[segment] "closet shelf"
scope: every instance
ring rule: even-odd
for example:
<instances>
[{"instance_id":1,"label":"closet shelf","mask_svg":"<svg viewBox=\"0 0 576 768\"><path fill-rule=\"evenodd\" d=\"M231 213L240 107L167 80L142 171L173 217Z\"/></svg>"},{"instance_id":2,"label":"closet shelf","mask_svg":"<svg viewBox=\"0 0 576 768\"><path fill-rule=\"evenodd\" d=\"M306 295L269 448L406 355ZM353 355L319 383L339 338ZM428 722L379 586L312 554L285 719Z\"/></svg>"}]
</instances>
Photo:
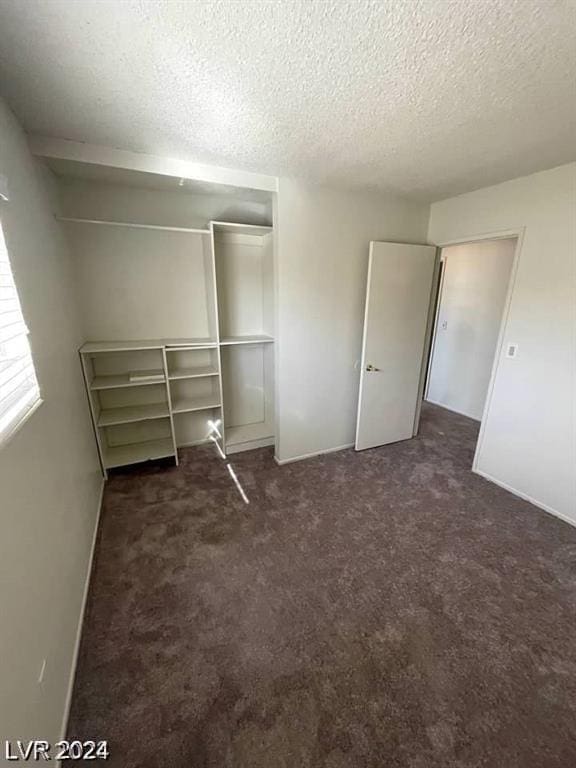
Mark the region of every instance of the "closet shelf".
<instances>
[{"instance_id":1,"label":"closet shelf","mask_svg":"<svg viewBox=\"0 0 576 768\"><path fill-rule=\"evenodd\" d=\"M84 224L101 225L139 229L177 232L197 234L209 235L211 230L205 229L169 226L115 221L92 219L69 217L55 217L58 221Z\"/></svg>"},{"instance_id":2,"label":"closet shelf","mask_svg":"<svg viewBox=\"0 0 576 768\"><path fill-rule=\"evenodd\" d=\"M150 376L154 376L154 379L143 379L133 380L130 378L131 374L127 373L115 375L105 375L95 376L89 384L91 390L99 390L139 386L159 384L165 383L164 373L162 369L153 369L155 370L133 372L133 374L145 374Z\"/></svg>"},{"instance_id":3,"label":"closet shelf","mask_svg":"<svg viewBox=\"0 0 576 768\"><path fill-rule=\"evenodd\" d=\"M172 413L181 413L205 410L216 408L221 406L220 399L216 396L203 396L205 397L185 398L173 398L172 403Z\"/></svg>"},{"instance_id":4,"label":"closet shelf","mask_svg":"<svg viewBox=\"0 0 576 768\"><path fill-rule=\"evenodd\" d=\"M97 422L99 427L102 427L161 418L168 417L169 411L167 403L155 403L152 404L111 408L101 410Z\"/></svg>"},{"instance_id":5,"label":"closet shelf","mask_svg":"<svg viewBox=\"0 0 576 768\"><path fill-rule=\"evenodd\" d=\"M218 376L218 369L212 366L204 366L206 367L179 368L169 371L169 379L172 380L187 379L205 377Z\"/></svg>"},{"instance_id":6,"label":"closet shelf","mask_svg":"<svg viewBox=\"0 0 576 768\"><path fill-rule=\"evenodd\" d=\"M166 353L174 352L191 351L210 349L216 349L218 345L216 341L207 339L205 340L191 340L187 342L184 340L177 342L166 344Z\"/></svg>"},{"instance_id":7,"label":"closet shelf","mask_svg":"<svg viewBox=\"0 0 576 768\"><path fill-rule=\"evenodd\" d=\"M127 340L125 341L102 341L88 342L84 343L80 349L81 354L90 354L121 351L134 351L154 349L162 350L163 344L161 340Z\"/></svg>"},{"instance_id":8,"label":"closet shelf","mask_svg":"<svg viewBox=\"0 0 576 768\"><path fill-rule=\"evenodd\" d=\"M101 341L87 342L83 344L79 351L83 354L91 354L113 352L149 350L161 350L165 347L167 352L188 349L216 348L217 343L214 339L195 337L190 338L168 338L140 340L110 341Z\"/></svg>"},{"instance_id":9,"label":"closet shelf","mask_svg":"<svg viewBox=\"0 0 576 768\"><path fill-rule=\"evenodd\" d=\"M271 336L263 334L261 335L250 335L230 336L222 337L219 344L223 345L254 344L255 343L273 343L275 339Z\"/></svg>"},{"instance_id":10,"label":"closet shelf","mask_svg":"<svg viewBox=\"0 0 576 768\"><path fill-rule=\"evenodd\" d=\"M104 454L104 464L107 469L155 459L173 456L175 455L173 441L169 438L165 438L139 443L129 444L113 447L106 447L103 452Z\"/></svg>"},{"instance_id":11,"label":"closet shelf","mask_svg":"<svg viewBox=\"0 0 576 768\"><path fill-rule=\"evenodd\" d=\"M192 337L190 338L184 338L164 339L162 340L167 352L173 351L177 351L180 349L187 349L191 347L198 348L213 348L217 346L216 339L205 337Z\"/></svg>"},{"instance_id":12,"label":"closet shelf","mask_svg":"<svg viewBox=\"0 0 576 768\"><path fill-rule=\"evenodd\" d=\"M264 422L250 424L231 427L227 427L226 432L226 439L227 445L235 445L273 438L273 428Z\"/></svg>"}]
</instances>

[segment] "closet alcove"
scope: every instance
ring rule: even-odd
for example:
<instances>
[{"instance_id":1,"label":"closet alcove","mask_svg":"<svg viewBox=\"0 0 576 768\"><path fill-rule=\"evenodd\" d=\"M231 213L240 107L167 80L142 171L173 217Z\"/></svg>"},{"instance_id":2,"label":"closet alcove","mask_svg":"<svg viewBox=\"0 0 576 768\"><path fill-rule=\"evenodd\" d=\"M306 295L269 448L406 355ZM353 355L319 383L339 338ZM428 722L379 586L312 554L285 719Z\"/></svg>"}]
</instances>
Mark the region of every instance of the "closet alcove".
<instances>
[{"instance_id":1,"label":"closet alcove","mask_svg":"<svg viewBox=\"0 0 576 768\"><path fill-rule=\"evenodd\" d=\"M103 473L113 468L171 456L178 464L178 449L209 442L221 455L274 444L274 241L271 223L272 200L269 192L187 181L153 174L60 161L49 163L56 176L60 207L58 215L73 259L78 292L81 298L83 338L80 357Z\"/></svg>"}]
</instances>

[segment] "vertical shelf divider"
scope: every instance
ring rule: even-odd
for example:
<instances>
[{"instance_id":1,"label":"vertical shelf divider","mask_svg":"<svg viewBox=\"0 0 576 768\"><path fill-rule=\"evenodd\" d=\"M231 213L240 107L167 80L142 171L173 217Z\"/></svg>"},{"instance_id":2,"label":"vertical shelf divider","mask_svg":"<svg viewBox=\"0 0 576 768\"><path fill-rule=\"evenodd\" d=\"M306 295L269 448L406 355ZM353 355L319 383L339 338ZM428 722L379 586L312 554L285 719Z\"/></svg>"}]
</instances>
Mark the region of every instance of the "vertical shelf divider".
<instances>
[{"instance_id":1,"label":"vertical shelf divider","mask_svg":"<svg viewBox=\"0 0 576 768\"><path fill-rule=\"evenodd\" d=\"M209 258L211 282L212 281L215 330L215 336L217 344L218 380L221 406L220 410L221 414L221 422L219 426L219 430L221 434L220 443L216 440L222 452L223 458L226 458L225 415L224 390L223 386L220 330L216 265L215 243L214 232L214 222L211 221L209 225L210 233L210 251Z\"/></svg>"},{"instance_id":2,"label":"vertical shelf divider","mask_svg":"<svg viewBox=\"0 0 576 768\"><path fill-rule=\"evenodd\" d=\"M167 399L171 429L171 434L174 451L175 464L178 466L179 462L178 452L176 440L172 404L167 359L166 352L166 348L164 345L161 350L162 356Z\"/></svg>"},{"instance_id":3,"label":"vertical shelf divider","mask_svg":"<svg viewBox=\"0 0 576 768\"><path fill-rule=\"evenodd\" d=\"M79 353L83 375L90 412L91 419L96 441L99 460L104 479L108 479L108 474L105 463L103 448L101 442L99 429L97 425L97 414L95 410L94 398L98 396L90 389L90 379L87 368L87 357L81 350Z\"/></svg>"}]
</instances>

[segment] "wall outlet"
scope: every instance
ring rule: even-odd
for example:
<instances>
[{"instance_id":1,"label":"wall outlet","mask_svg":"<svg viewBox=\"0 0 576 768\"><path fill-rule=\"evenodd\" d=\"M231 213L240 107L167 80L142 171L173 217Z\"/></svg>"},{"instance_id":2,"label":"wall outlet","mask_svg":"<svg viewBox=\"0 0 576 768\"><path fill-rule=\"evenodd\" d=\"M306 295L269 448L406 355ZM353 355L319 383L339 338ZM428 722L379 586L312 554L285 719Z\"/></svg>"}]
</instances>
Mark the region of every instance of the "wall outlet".
<instances>
[{"instance_id":1,"label":"wall outlet","mask_svg":"<svg viewBox=\"0 0 576 768\"><path fill-rule=\"evenodd\" d=\"M513 358L517 357L518 349L518 345L514 343L509 343L506 347L506 357L509 358Z\"/></svg>"}]
</instances>

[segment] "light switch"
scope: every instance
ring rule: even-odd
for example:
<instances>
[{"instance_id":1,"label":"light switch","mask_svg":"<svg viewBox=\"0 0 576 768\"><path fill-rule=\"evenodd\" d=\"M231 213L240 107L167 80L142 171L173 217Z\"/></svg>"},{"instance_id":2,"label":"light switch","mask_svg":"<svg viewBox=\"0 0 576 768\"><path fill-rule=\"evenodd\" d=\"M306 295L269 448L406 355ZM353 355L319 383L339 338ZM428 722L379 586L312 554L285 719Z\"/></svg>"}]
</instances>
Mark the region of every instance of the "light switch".
<instances>
[{"instance_id":1,"label":"light switch","mask_svg":"<svg viewBox=\"0 0 576 768\"><path fill-rule=\"evenodd\" d=\"M509 344L507 344L506 351L506 357L509 358L515 358L517 355L518 349L518 345L513 343Z\"/></svg>"}]
</instances>

